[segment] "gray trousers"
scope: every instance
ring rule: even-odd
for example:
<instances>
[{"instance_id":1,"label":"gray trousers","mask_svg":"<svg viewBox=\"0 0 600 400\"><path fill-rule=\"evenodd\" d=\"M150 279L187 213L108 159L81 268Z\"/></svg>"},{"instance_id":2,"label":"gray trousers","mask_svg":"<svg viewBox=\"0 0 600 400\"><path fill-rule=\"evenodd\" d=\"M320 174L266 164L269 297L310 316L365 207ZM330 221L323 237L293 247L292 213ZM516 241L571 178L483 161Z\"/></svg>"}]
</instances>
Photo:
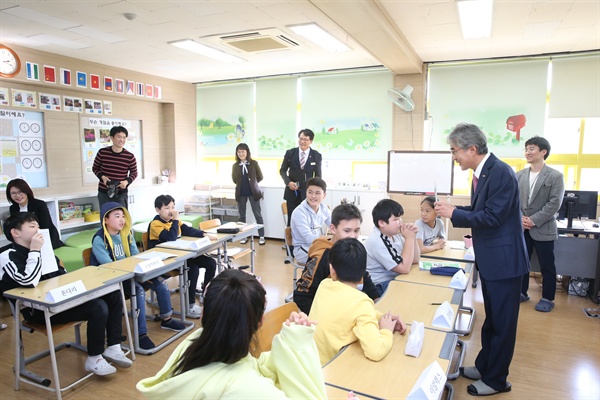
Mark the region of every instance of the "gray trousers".
<instances>
[{"instance_id":1,"label":"gray trousers","mask_svg":"<svg viewBox=\"0 0 600 400\"><path fill-rule=\"evenodd\" d=\"M263 220L261 212L260 200L256 200L251 196L241 196L238 203L239 219L240 222L246 222L246 211L247 201L250 200L251 207L257 224L263 224ZM260 237L264 237L264 228L260 228L258 232Z\"/></svg>"}]
</instances>

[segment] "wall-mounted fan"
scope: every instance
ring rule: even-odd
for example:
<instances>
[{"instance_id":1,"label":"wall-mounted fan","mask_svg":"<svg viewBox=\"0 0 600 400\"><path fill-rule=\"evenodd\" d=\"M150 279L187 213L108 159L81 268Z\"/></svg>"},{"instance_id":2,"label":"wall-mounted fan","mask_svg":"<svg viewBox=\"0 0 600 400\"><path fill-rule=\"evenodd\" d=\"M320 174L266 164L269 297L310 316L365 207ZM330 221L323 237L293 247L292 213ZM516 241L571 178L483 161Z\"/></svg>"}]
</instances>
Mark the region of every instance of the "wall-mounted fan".
<instances>
[{"instance_id":1,"label":"wall-mounted fan","mask_svg":"<svg viewBox=\"0 0 600 400\"><path fill-rule=\"evenodd\" d=\"M413 90L413 87L407 84L404 89L401 90L397 88L391 88L387 90L388 95L393 102L399 107L405 111L409 112L415 109L415 105L411 97L411 94Z\"/></svg>"}]
</instances>

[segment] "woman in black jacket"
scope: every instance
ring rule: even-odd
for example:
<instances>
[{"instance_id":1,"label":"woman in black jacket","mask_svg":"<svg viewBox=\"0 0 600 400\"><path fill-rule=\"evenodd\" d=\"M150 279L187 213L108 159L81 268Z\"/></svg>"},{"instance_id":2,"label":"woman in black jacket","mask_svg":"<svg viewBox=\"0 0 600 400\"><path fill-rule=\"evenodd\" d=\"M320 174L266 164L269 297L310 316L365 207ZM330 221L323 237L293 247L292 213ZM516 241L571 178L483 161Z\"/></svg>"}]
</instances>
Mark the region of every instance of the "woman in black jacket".
<instances>
[{"instance_id":1,"label":"woman in black jacket","mask_svg":"<svg viewBox=\"0 0 600 400\"><path fill-rule=\"evenodd\" d=\"M263 219L261 213L260 200L263 196L258 184L264 178L257 161L252 160L250 150L247 144L241 142L236 148L236 162L232 167L232 179L236 186L235 191L235 199L238 205L239 217L239 222L246 222L246 208L247 200L249 200L257 224L263 224ZM265 245L264 228L259 228L259 238L259 245ZM246 244L246 238L240 242Z\"/></svg>"},{"instance_id":2,"label":"woman in black jacket","mask_svg":"<svg viewBox=\"0 0 600 400\"><path fill-rule=\"evenodd\" d=\"M40 229L48 229L53 249L64 246L64 244L60 239L59 233L52 220L47 206L45 202L35 198L31 188L25 180L17 178L9 182L6 189L6 196L8 201L11 205L9 210L11 216L22 212L30 212L35 214L39 222Z\"/></svg>"}]
</instances>

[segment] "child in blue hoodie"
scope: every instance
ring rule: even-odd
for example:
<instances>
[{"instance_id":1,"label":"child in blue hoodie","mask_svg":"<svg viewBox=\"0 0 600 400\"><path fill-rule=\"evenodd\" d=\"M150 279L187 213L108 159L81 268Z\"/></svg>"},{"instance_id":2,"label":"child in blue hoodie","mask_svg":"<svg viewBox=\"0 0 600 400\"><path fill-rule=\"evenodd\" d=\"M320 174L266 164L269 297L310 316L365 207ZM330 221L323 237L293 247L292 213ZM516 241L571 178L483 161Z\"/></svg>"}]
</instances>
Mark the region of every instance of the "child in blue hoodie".
<instances>
[{"instance_id":1,"label":"child in blue hoodie","mask_svg":"<svg viewBox=\"0 0 600 400\"><path fill-rule=\"evenodd\" d=\"M129 212L121 204L114 202L109 202L102 205L101 210L101 216L102 226L94 236L92 240L92 253L90 261L91 265L101 265L139 254L131 228L132 224ZM163 277L158 277L142 283L135 282L136 291L135 295L140 310L138 314L139 342L140 348L148 350L156 347L147 334L147 329L145 313L145 290L151 289L156 292L161 318L161 328L176 331L182 331L186 326L181 322L172 318L172 308L169 288L165 285ZM131 285L123 285L126 296L131 297Z\"/></svg>"}]
</instances>

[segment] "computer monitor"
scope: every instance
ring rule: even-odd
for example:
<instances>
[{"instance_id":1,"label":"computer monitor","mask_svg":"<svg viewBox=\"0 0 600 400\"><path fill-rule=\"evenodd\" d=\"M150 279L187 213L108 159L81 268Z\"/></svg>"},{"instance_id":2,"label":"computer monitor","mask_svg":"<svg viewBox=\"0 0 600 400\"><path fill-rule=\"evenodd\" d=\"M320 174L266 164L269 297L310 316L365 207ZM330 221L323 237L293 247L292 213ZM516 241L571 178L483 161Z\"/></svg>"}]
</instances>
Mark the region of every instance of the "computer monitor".
<instances>
[{"instance_id":1,"label":"computer monitor","mask_svg":"<svg viewBox=\"0 0 600 400\"><path fill-rule=\"evenodd\" d=\"M581 218L596 219L596 214L598 198L598 191L588 191L566 190L563 199L559 213L559 219L567 218L567 228L572 229L573 227L572 223L574 218Z\"/></svg>"}]
</instances>

